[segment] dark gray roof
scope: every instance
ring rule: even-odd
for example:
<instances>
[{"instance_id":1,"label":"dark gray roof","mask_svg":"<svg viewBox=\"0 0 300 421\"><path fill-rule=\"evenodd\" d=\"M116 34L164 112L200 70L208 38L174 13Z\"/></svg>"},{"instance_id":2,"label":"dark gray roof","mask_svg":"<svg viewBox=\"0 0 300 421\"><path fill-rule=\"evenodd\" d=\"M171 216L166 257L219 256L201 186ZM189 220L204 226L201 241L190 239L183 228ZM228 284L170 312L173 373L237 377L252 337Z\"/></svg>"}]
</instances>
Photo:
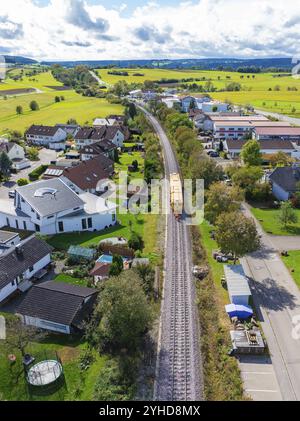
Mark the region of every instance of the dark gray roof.
<instances>
[{"instance_id":1,"label":"dark gray roof","mask_svg":"<svg viewBox=\"0 0 300 421\"><path fill-rule=\"evenodd\" d=\"M120 127L118 126L100 126L96 128L83 128L79 130L75 137L76 141L78 138L79 140L90 139L96 141L98 141L104 139L108 140L112 140L116 134L120 129Z\"/></svg>"},{"instance_id":2,"label":"dark gray roof","mask_svg":"<svg viewBox=\"0 0 300 421\"><path fill-rule=\"evenodd\" d=\"M0 243L5 243L13 239L18 236L18 234L14 232L2 230L0 230Z\"/></svg>"},{"instance_id":3,"label":"dark gray roof","mask_svg":"<svg viewBox=\"0 0 300 421\"><path fill-rule=\"evenodd\" d=\"M264 150L268 149L271 150L293 150L295 149L292 143L288 140L282 140L278 139L280 140L262 140L258 141L259 144L261 149ZM227 145L229 150L234 149L232 150L237 150L242 149L242 148L247 142L247 140L237 139L227 139L226 142Z\"/></svg>"},{"instance_id":4,"label":"dark gray roof","mask_svg":"<svg viewBox=\"0 0 300 421\"><path fill-rule=\"evenodd\" d=\"M80 155L81 154L89 154L100 155L106 152L108 152L113 150L117 148L118 147L111 142L112 141L107 140L104 140L85 146L79 150Z\"/></svg>"},{"instance_id":5,"label":"dark gray roof","mask_svg":"<svg viewBox=\"0 0 300 421\"><path fill-rule=\"evenodd\" d=\"M273 182L280 186L281 188L287 192L294 193L297 189L297 183L300 183L300 168L298 167L277 167L272 173L269 178L270 178L271 182Z\"/></svg>"},{"instance_id":6,"label":"dark gray roof","mask_svg":"<svg viewBox=\"0 0 300 421\"><path fill-rule=\"evenodd\" d=\"M0 257L0 289L7 285L11 282L18 276L22 274L29 268L38 262L52 251L52 247L49 246L46 242L35 237L30 237L30 238L21 243L21 251L18 253L16 249L9 250L8 252Z\"/></svg>"},{"instance_id":7,"label":"dark gray roof","mask_svg":"<svg viewBox=\"0 0 300 421\"><path fill-rule=\"evenodd\" d=\"M59 127L53 126L34 125L33 125L27 130L26 135L30 135L49 136L54 136L59 129Z\"/></svg>"},{"instance_id":8,"label":"dark gray roof","mask_svg":"<svg viewBox=\"0 0 300 421\"><path fill-rule=\"evenodd\" d=\"M98 291L94 289L76 286L64 283L52 281L33 286L17 309L18 313L26 316L35 317L45 320L66 325L71 325L75 320L79 322L79 315L84 316L84 309L86 306L84 302L86 298L94 296L93 303L96 298ZM91 310L90 301L86 307Z\"/></svg>"},{"instance_id":9,"label":"dark gray roof","mask_svg":"<svg viewBox=\"0 0 300 421\"><path fill-rule=\"evenodd\" d=\"M40 181L29 184L28 185L16 188L16 192L20 194L41 216L46 216L66 210L82 206L84 203L61 179L53 178L54 179ZM48 193L46 189L52 189Z\"/></svg>"},{"instance_id":10,"label":"dark gray roof","mask_svg":"<svg viewBox=\"0 0 300 421\"><path fill-rule=\"evenodd\" d=\"M1 143L0 144L0 152L4 152L9 153L11 149L15 146L15 143L11 142L3 142Z\"/></svg>"}]
</instances>

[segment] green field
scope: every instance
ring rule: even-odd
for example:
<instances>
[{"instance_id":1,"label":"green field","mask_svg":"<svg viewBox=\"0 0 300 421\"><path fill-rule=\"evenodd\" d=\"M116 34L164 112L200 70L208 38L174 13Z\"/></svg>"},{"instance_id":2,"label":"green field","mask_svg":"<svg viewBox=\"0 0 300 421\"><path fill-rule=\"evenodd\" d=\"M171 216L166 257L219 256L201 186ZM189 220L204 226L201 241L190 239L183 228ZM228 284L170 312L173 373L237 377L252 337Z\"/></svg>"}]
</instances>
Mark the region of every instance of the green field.
<instances>
[{"instance_id":1,"label":"green field","mask_svg":"<svg viewBox=\"0 0 300 421\"><path fill-rule=\"evenodd\" d=\"M53 89L47 88L47 86L62 86L52 76L50 72L33 77L37 80L31 82L27 77L21 82L15 82L9 79L0 85L0 91L7 89L29 88L33 87L42 91L44 93L36 93L10 97L6 99L0 97L0 134L5 132L10 129L24 131L33 124L52 125L58 123L66 123L68 119L72 118L76 119L79 124L91 124L96 117L105 117L110 114L119 114L123 112L123 108L121 105L108 103L105 99L84 97L72 90L60 91ZM40 109L37 111L31 111L29 105L32 100L37 100ZM16 106L22 105L24 111L22 115L16 115ZM65 101L55 103L54 99L56 95L65 97Z\"/></svg>"},{"instance_id":2,"label":"green field","mask_svg":"<svg viewBox=\"0 0 300 421\"><path fill-rule=\"evenodd\" d=\"M282 227L278 219L280 210L276 209L266 209L256 208L252 207L251 210L254 216L258 219L262 226L265 232L275 235L300 235L300 209L294 209L298 217L298 222L295 224L289 224L286 228Z\"/></svg>"},{"instance_id":3,"label":"green field","mask_svg":"<svg viewBox=\"0 0 300 421\"><path fill-rule=\"evenodd\" d=\"M68 336L66 335L50 335L40 343L34 342L30 343L26 351L35 357L37 361L41 361L47 358L56 358L55 351L61 359L63 365L65 380L65 384L57 391L50 393L29 395L27 386L23 371L21 353L15 349L9 349L9 352L15 354L17 358L15 365L10 365L7 352L2 343L0 343L0 392L1 400L16 401L33 401L37 400L48 401L81 400L92 400L95 383L104 365L106 358L93 351L93 356L94 360L88 370L81 372L79 366L80 358L85 352L87 348L87 344L83 341ZM6 317L15 317L10 315L2 313Z\"/></svg>"},{"instance_id":4,"label":"green field","mask_svg":"<svg viewBox=\"0 0 300 421\"><path fill-rule=\"evenodd\" d=\"M300 288L300 251L290 251L288 252L288 256L283 256L282 258L285 264L291 273L292 276L299 288Z\"/></svg>"},{"instance_id":5,"label":"green field","mask_svg":"<svg viewBox=\"0 0 300 421\"><path fill-rule=\"evenodd\" d=\"M120 80L124 80L130 83L142 83L146 80L156 80L172 78L180 79L191 78L205 78L205 80L194 82L200 85L204 85L207 81L211 81L218 90L225 89L227 84L231 82L238 82L242 85L242 90L238 92L217 92L211 93L212 98L225 101L226 100L239 105L245 105L249 104L255 107L268 111L290 115L296 117L300 117L300 79L295 79L291 76L287 76L277 77L274 73L248 74L242 74L238 72L210 71L184 70L146 69L119 69L117 70L129 72L129 77L110 75L108 74L109 70L102 69L97 71L105 82L112 85ZM132 76L137 72L144 74L144 77ZM291 88L295 87L299 91L288 91L289 86ZM274 90L276 86L279 86L279 91ZM295 112L291 111L295 108Z\"/></svg>"}]
</instances>

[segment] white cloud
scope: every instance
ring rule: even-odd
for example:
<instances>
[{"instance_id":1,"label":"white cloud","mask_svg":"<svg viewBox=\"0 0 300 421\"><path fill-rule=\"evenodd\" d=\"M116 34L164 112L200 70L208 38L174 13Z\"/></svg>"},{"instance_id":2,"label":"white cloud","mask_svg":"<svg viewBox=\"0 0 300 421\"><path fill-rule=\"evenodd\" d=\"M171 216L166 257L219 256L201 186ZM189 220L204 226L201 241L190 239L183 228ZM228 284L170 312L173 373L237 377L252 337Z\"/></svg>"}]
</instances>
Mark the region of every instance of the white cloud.
<instances>
[{"instance_id":1,"label":"white cloud","mask_svg":"<svg viewBox=\"0 0 300 421\"><path fill-rule=\"evenodd\" d=\"M130 15L125 3L118 8L104 7L102 1L97 5L92 5L83 0L51 0L48 5L42 5L32 0L9 0L1 3L0 18L0 44L2 51L29 56L38 59L119 59L150 58L235 57L291 56L299 53L300 19L299 7L294 0L248 0L247 2L239 0L218 0L180 1L174 6L165 6L163 0L154 2L145 0L145 6L137 7ZM126 16L121 12L127 8ZM130 0L126 3L130 7Z\"/></svg>"}]
</instances>

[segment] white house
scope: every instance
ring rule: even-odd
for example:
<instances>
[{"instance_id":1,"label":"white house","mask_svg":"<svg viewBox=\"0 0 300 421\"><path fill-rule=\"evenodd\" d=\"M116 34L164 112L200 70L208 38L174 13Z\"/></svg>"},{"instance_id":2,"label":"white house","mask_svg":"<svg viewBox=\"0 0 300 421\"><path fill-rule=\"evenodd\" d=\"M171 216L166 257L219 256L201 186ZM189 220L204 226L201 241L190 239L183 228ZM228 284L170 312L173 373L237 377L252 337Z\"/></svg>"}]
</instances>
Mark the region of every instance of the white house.
<instances>
[{"instance_id":1,"label":"white house","mask_svg":"<svg viewBox=\"0 0 300 421\"><path fill-rule=\"evenodd\" d=\"M53 281L49 281L33 286L17 309L17 311L22 317L24 324L38 328L65 334L71 334L82 330L84 321L92 312L99 291L96 289L89 288Z\"/></svg>"},{"instance_id":2,"label":"white house","mask_svg":"<svg viewBox=\"0 0 300 421\"><path fill-rule=\"evenodd\" d=\"M26 141L30 144L47 147L56 148L55 145L56 143L62 144L66 140L67 134L65 130L58 126L54 126L32 125L25 133Z\"/></svg>"},{"instance_id":3,"label":"white house","mask_svg":"<svg viewBox=\"0 0 300 421\"><path fill-rule=\"evenodd\" d=\"M93 231L99 231L112 226L116 224L116 205L108 201L89 193L77 194L59 178L52 178L52 179L40 181L16 188L14 202L4 199L0 199L0 227L7 226L23 230L28 230L42 233L47 235L70 232Z\"/></svg>"},{"instance_id":4,"label":"white house","mask_svg":"<svg viewBox=\"0 0 300 421\"><path fill-rule=\"evenodd\" d=\"M125 136L120 126L100 126L96 128L83 128L77 133L75 137L75 141L77 149L81 149L84 147L103 140L107 140L111 142L118 147L122 147L125 139Z\"/></svg>"},{"instance_id":5,"label":"white house","mask_svg":"<svg viewBox=\"0 0 300 421\"><path fill-rule=\"evenodd\" d=\"M23 292L30 288L32 284L31 280L43 269L51 263L51 254L52 248L45 242L37 238L33 235L24 240L17 245L14 245L0 256L0 303L9 298L10 296L18 291Z\"/></svg>"},{"instance_id":6,"label":"white house","mask_svg":"<svg viewBox=\"0 0 300 421\"><path fill-rule=\"evenodd\" d=\"M17 143L5 141L0 142L0 153L5 152L8 156L11 161L20 160L26 159L25 158L25 153L24 148L17 144Z\"/></svg>"}]
</instances>

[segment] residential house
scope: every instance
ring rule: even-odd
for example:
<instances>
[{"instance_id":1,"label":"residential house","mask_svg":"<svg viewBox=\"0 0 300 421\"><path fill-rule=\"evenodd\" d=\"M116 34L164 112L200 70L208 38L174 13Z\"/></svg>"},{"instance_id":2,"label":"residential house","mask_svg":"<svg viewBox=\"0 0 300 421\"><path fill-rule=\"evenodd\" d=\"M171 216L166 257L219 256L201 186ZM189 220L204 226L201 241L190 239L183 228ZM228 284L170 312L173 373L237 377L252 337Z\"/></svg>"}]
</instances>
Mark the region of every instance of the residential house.
<instances>
[{"instance_id":1,"label":"residential house","mask_svg":"<svg viewBox=\"0 0 300 421\"><path fill-rule=\"evenodd\" d=\"M25 133L25 138L28 143L34 145L46 147L57 150L61 150L65 148L65 142L67 135L66 131L61 128L57 126L32 125Z\"/></svg>"},{"instance_id":2,"label":"residential house","mask_svg":"<svg viewBox=\"0 0 300 421\"><path fill-rule=\"evenodd\" d=\"M285 201L290 199L294 195L296 191L299 191L300 175L300 167L295 164L293 166L287 167L279 167L275 169L269 177L270 183L271 181L273 195L280 201Z\"/></svg>"},{"instance_id":3,"label":"residential house","mask_svg":"<svg viewBox=\"0 0 300 421\"><path fill-rule=\"evenodd\" d=\"M116 121L115 119L111 118L96 118L93 123L93 127L98 128L98 127L107 126L111 126L115 125Z\"/></svg>"},{"instance_id":4,"label":"residential house","mask_svg":"<svg viewBox=\"0 0 300 421\"><path fill-rule=\"evenodd\" d=\"M80 126L77 124L56 124L56 127L58 127L65 131L67 135L72 135L70 136L74 137L80 129Z\"/></svg>"},{"instance_id":5,"label":"residential house","mask_svg":"<svg viewBox=\"0 0 300 421\"><path fill-rule=\"evenodd\" d=\"M110 159L114 160L115 156L115 152L117 148L116 145L111 142L107 140L102 140L102 141L91 144L83 147L79 150L80 158L83 162L84 161L97 157L95 156L103 155Z\"/></svg>"},{"instance_id":6,"label":"residential house","mask_svg":"<svg viewBox=\"0 0 300 421\"><path fill-rule=\"evenodd\" d=\"M113 175L114 171L114 162L108 158L103 155L99 155L94 158L90 160L86 161L82 161L79 165L69 168L65 168L61 178L68 187L78 194L85 192L89 192L95 194L100 186L98 186L99 182L103 180L107 179Z\"/></svg>"},{"instance_id":7,"label":"residential house","mask_svg":"<svg viewBox=\"0 0 300 421\"><path fill-rule=\"evenodd\" d=\"M125 121L126 121L125 115L110 115L106 118L110 120L115 120L115 125L121 125L121 126L125 125Z\"/></svg>"},{"instance_id":8,"label":"residential house","mask_svg":"<svg viewBox=\"0 0 300 421\"><path fill-rule=\"evenodd\" d=\"M32 279L51 262L51 256L52 248L44 241L32 235L18 244L13 246L0 256L0 303L12 296L16 291L24 292L32 286Z\"/></svg>"},{"instance_id":9,"label":"residential house","mask_svg":"<svg viewBox=\"0 0 300 421\"><path fill-rule=\"evenodd\" d=\"M35 182L15 189L15 200L0 199L0 227L7 226L23 230L28 230L48 235L69 232L96 231L100 231L116 224L116 205L108 201L89 193L83 193L78 195L59 178Z\"/></svg>"},{"instance_id":10,"label":"residential house","mask_svg":"<svg viewBox=\"0 0 300 421\"><path fill-rule=\"evenodd\" d=\"M208 114L205 124L204 130L209 131L213 131L216 138L226 138L234 136L235 137L239 137L240 133L249 129L249 127L252 128L251 122L264 121L269 121L265 116L257 115L248 116L244 116L236 115L232 116L231 113L224 115L222 112L222 115Z\"/></svg>"},{"instance_id":11,"label":"residential house","mask_svg":"<svg viewBox=\"0 0 300 421\"><path fill-rule=\"evenodd\" d=\"M118 147L122 147L125 139L124 133L119 126L102 126L97 128L83 128L77 133L75 137L75 141L77 149L81 149L82 147L87 146L102 140L107 140L113 143Z\"/></svg>"},{"instance_id":12,"label":"residential house","mask_svg":"<svg viewBox=\"0 0 300 421\"><path fill-rule=\"evenodd\" d=\"M1 141L0 142L0 153L4 152L7 154L13 165L11 166L16 170L20 170L26 168L30 166L30 162L29 160L25 158L25 153L24 148L19 145L16 143L3 140Z\"/></svg>"},{"instance_id":13,"label":"residential house","mask_svg":"<svg viewBox=\"0 0 300 421\"><path fill-rule=\"evenodd\" d=\"M110 269L112 264L108 263L96 262L94 267L90 272L89 274L92 278L93 276L94 284L97 285L99 281L100 282L105 280L109 278Z\"/></svg>"},{"instance_id":14,"label":"residential house","mask_svg":"<svg viewBox=\"0 0 300 421\"><path fill-rule=\"evenodd\" d=\"M259 142L260 148L262 154L267 156L268 155L274 154L280 151L285 153L290 156L292 156L295 149L292 143L288 141L280 140L270 140L268 141L264 140ZM237 158L240 154L244 145L246 144L247 140L237 139L228 139L223 142L224 150L232 158Z\"/></svg>"},{"instance_id":15,"label":"residential house","mask_svg":"<svg viewBox=\"0 0 300 421\"><path fill-rule=\"evenodd\" d=\"M10 248L15 245L20 243L20 237L18 233L4 230L0 230L0 254L2 254Z\"/></svg>"},{"instance_id":16,"label":"residential house","mask_svg":"<svg viewBox=\"0 0 300 421\"><path fill-rule=\"evenodd\" d=\"M99 290L53 281L49 281L34 286L27 294L22 303L18 306L17 311L21 316L25 325L65 334L79 333L83 327L83 323L91 314L97 298Z\"/></svg>"}]
</instances>

